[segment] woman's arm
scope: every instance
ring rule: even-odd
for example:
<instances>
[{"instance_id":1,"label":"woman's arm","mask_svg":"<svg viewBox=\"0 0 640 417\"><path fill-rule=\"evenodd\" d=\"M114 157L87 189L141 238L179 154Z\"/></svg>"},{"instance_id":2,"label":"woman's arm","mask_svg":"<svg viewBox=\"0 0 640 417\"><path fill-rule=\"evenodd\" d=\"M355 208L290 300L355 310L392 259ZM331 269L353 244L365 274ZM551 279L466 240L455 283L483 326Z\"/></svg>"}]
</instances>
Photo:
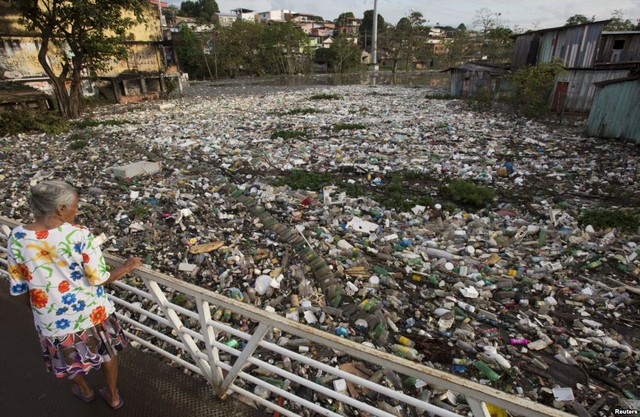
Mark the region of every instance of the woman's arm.
<instances>
[{"instance_id":1,"label":"woman's arm","mask_svg":"<svg viewBox=\"0 0 640 417\"><path fill-rule=\"evenodd\" d=\"M141 259L137 257L133 257L126 260L124 264L118 267L112 271L110 271L110 276L108 280L102 283L104 286L120 279L125 275L129 273L141 265Z\"/></svg>"}]
</instances>

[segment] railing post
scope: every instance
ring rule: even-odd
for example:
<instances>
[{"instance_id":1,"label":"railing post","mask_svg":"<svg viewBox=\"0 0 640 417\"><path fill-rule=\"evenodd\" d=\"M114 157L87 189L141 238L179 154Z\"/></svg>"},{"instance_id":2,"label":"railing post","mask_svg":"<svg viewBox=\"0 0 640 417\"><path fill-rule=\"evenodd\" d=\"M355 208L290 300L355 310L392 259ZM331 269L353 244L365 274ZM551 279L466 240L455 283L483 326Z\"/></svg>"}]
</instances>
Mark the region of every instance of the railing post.
<instances>
[{"instance_id":1,"label":"railing post","mask_svg":"<svg viewBox=\"0 0 640 417\"><path fill-rule=\"evenodd\" d=\"M271 326L262 322L261 322L249 341L240 354L233 365L224 381L218 390L218 396L223 399L226 397L227 390L235 380L240 372L247 364L247 359L252 356L255 350L264 337L266 333L270 330Z\"/></svg>"},{"instance_id":2,"label":"railing post","mask_svg":"<svg viewBox=\"0 0 640 417\"><path fill-rule=\"evenodd\" d=\"M201 327L205 343L207 355L209 359L209 364L211 368L211 382L214 387L218 388L222 382L223 378L222 369L216 365L219 361L219 351L213 344L217 336L215 329L207 323L211 320L210 307L208 302L198 298L196 300Z\"/></svg>"},{"instance_id":3,"label":"railing post","mask_svg":"<svg viewBox=\"0 0 640 417\"><path fill-rule=\"evenodd\" d=\"M168 307L168 301L161 288L157 283L146 278L143 278L143 280L153 298L162 310L171 325L177 333L184 344L187 351L191 356L195 363L202 371L207 380L213 385L213 381L212 370L208 362L202 359L199 354L201 352L191 336L183 332L182 329L184 326L178 315L175 311Z\"/></svg>"},{"instance_id":4,"label":"railing post","mask_svg":"<svg viewBox=\"0 0 640 417\"><path fill-rule=\"evenodd\" d=\"M474 417L491 417L491 416L485 403L478 400L470 397L466 397L467 402L471 409L472 413Z\"/></svg>"}]
</instances>

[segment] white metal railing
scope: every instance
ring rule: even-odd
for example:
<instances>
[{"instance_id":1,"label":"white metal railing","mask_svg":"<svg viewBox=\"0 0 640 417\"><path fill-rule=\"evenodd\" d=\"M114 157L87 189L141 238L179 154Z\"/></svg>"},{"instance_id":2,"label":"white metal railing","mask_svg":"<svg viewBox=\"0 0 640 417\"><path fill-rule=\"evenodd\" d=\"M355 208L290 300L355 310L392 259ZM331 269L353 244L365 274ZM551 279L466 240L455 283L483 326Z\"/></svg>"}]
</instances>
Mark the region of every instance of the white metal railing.
<instances>
[{"instance_id":1,"label":"white metal railing","mask_svg":"<svg viewBox=\"0 0 640 417\"><path fill-rule=\"evenodd\" d=\"M407 407L441 416L456 416L458 410L433 398L415 398L398 387L390 388L371 378L364 378L340 369L336 365L312 358L306 347L330 349L338 356L348 355L354 361L364 362L369 367L390 371L425 382L430 389L450 390L464 397L469 409L475 417L488 416L487 402L515 415L530 416L572 416L563 412L412 361L395 356L294 321L141 266L134 272L136 277L114 283L118 290L108 296L119 307L116 314L125 325L127 335L134 342L205 378L223 399L230 393L237 393L285 416L298 416L301 409L308 409L320 415L339 417L345 413L339 407L350 407L375 416L391 417L404 414ZM325 374L326 380L343 379L360 390L371 390L384 398L377 402L336 391L321 382ZM296 353L290 346L279 346L271 335L276 329L289 336L298 338L292 344L298 345L301 340L307 346ZM214 319L211 313L220 309L233 316L247 320L250 325L243 331L229 323L228 318ZM289 383L309 388L318 398L314 402L295 394ZM277 367L268 361L274 356L299 366L308 367L305 373L297 372L291 366ZM6 265L6 236L0 253L0 274L7 276ZM122 259L106 254L107 264L115 266L122 264ZM0 225L14 227L19 223L0 216ZM264 388L268 394L260 396L252 391L257 386ZM270 396L277 396L280 401L269 401ZM328 408L330 398L335 409ZM390 403L399 404L393 408Z\"/></svg>"}]
</instances>

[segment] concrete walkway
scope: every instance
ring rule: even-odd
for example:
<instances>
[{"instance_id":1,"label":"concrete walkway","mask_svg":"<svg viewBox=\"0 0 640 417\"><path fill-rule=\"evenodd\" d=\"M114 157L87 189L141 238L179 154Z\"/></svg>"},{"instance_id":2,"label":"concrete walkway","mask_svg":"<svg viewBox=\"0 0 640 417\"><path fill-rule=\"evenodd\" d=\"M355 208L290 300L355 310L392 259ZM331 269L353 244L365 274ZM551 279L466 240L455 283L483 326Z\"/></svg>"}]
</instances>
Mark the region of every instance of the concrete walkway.
<instances>
[{"instance_id":1,"label":"concrete walkway","mask_svg":"<svg viewBox=\"0 0 640 417\"><path fill-rule=\"evenodd\" d=\"M119 388L125 402L124 408L114 411L97 395L95 402L84 404L70 394L71 383L65 379L58 380L46 372L43 362L30 311L18 303L9 295L7 282L0 277L0 332L2 336L0 346L0 416L21 417L48 416L52 417L101 416L172 417L233 416L262 416L261 412L231 397L224 401L218 399L204 380L184 374L181 370L167 365L157 358L134 348L129 347L118 356L120 365ZM89 374L88 379L95 390L103 386L102 373L98 371Z\"/></svg>"}]
</instances>

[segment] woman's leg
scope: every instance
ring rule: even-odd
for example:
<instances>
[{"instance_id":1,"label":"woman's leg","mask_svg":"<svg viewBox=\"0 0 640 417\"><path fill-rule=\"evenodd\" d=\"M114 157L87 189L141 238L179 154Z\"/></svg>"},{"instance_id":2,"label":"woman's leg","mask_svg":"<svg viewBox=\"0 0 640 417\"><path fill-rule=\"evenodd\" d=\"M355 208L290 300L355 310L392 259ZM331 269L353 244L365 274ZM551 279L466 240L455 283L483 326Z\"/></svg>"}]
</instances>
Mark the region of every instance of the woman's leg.
<instances>
[{"instance_id":1,"label":"woman's leg","mask_svg":"<svg viewBox=\"0 0 640 417\"><path fill-rule=\"evenodd\" d=\"M89 386L86 381L86 380L83 375L79 374L78 374L73 378L71 379L72 383L73 383L79 387L81 395L84 397L89 398L93 396L93 391Z\"/></svg>"},{"instance_id":2,"label":"woman's leg","mask_svg":"<svg viewBox=\"0 0 640 417\"><path fill-rule=\"evenodd\" d=\"M117 389L118 367L117 361L117 357L113 357L112 359L107 362L103 362L103 372L107 387L107 396L106 400L113 406L116 406L119 402L119 397Z\"/></svg>"}]
</instances>

